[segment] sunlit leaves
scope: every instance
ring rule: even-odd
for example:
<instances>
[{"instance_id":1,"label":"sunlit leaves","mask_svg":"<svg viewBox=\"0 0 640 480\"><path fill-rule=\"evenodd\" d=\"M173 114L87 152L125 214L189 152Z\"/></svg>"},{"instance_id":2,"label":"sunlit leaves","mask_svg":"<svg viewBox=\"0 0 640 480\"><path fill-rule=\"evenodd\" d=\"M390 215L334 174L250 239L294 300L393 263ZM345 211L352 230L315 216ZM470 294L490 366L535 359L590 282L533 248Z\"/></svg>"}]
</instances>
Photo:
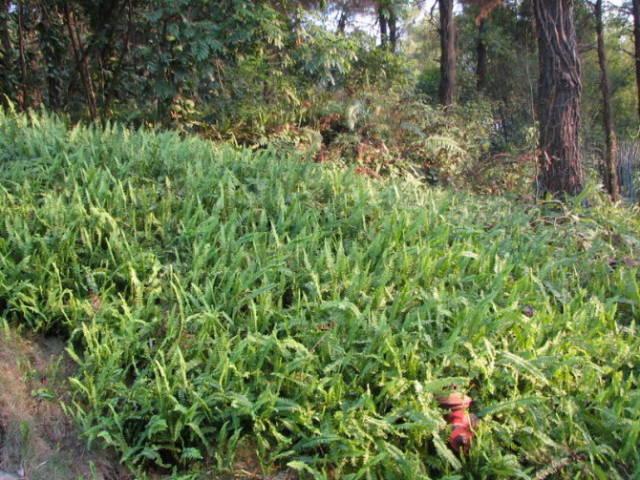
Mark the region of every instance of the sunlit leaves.
<instances>
[{"instance_id":1,"label":"sunlit leaves","mask_svg":"<svg viewBox=\"0 0 640 480\"><path fill-rule=\"evenodd\" d=\"M152 465L191 470L232 468L238 444L250 445L264 463L310 475L343 478L531 478L555 461L571 458L560 473L568 478L609 472L622 478L638 464L639 408L638 266L628 261L612 269L606 260L613 256L637 258L639 224L634 214L595 203L588 211L577 205L542 204L526 207L507 201L431 190L406 182L373 183L354 174L284 156L273 150L236 149L170 133L131 132L115 126L67 129L58 119L0 114L0 310L4 320L22 329L68 336L68 352L79 368L70 382L75 397L66 406L92 442L114 447L124 462L141 472ZM445 443L448 428L434 397L452 384L469 391L481 420L469 457L456 458Z\"/></svg>"}]
</instances>

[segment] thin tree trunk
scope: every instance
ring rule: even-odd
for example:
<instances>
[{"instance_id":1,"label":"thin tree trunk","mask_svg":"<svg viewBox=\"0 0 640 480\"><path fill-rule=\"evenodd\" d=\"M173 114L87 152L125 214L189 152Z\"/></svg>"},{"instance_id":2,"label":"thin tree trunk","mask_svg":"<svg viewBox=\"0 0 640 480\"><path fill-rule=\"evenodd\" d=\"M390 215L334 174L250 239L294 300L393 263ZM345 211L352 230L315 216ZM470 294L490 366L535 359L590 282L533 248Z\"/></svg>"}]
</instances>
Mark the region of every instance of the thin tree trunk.
<instances>
[{"instance_id":1,"label":"thin tree trunk","mask_svg":"<svg viewBox=\"0 0 640 480\"><path fill-rule=\"evenodd\" d=\"M19 60L21 79L21 96L20 105L22 110L26 110L29 104L28 77L26 61L24 23L24 5L22 1L20 1L17 8L18 20L18 40Z\"/></svg>"},{"instance_id":2,"label":"thin tree trunk","mask_svg":"<svg viewBox=\"0 0 640 480\"><path fill-rule=\"evenodd\" d=\"M0 39L2 47L0 54L0 87L5 95L9 95L13 90L13 78L14 52L11 40L9 23L10 13L10 0L3 0L2 5L2 10L0 13ZM5 103L3 95L1 103Z\"/></svg>"},{"instance_id":3,"label":"thin tree trunk","mask_svg":"<svg viewBox=\"0 0 640 480\"><path fill-rule=\"evenodd\" d=\"M453 10L453 0L438 0L440 17L440 26L439 30L441 47L440 72L441 75L440 79L439 98L441 104L446 107L450 106L454 103L456 83L456 60L455 37L455 30Z\"/></svg>"},{"instance_id":4,"label":"thin tree trunk","mask_svg":"<svg viewBox=\"0 0 640 480\"><path fill-rule=\"evenodd\" d=\"M389 44L391 52L395 53L397 48L398 37L397 18L395 11L392 6L389 10L388 26L389 28Z\"/></svg>"},{"instance_id":5,"label":"thin tree trunk","mask_svg":"<svg viewBox=\"0 0 640 480\"><path fill-rule=\"evenodd\" d=\"M0 15L0 32L2 44L3 52L3 59L8 54L12 53L12 46L10 36L9 28L10 4L10 0L4 0L2 7L3 9Z\"/></svg>"},{"instance_id":6,"label":"thin tree trunk","mask_svg":"<svg viewBox=\"0 0 640 480\"><path fill-rule=\"evenodd\" d=\"M346 6L342 9L340 16L339 17L339 18L337 26L337 33L342 35L345 33L348 17L348 10Z\"/></svg>"},{"instance_id":7,"label":"thin tree trunk","mask_svg":"<svg viewBox=\"0 0 640 480\"><path fill-rule=\"evenodd\" d=\"M537 27L540 71L538 90L538 115L540 126L538 164L538 185L540 193L565 194L575 195L582 191L584 180L581 155L579 145L581 81L581 70L578 56L574 18L574 0L533 0Z\"/></svg>"},{"instance_id":8,"label":"thin tree trunk","mask_svg":"<svg viewBox=\"0 0 640 480\"><path fill-rule=\"evenodd\" d=\"M382 48L386 48L388 43L388 36L387 25L388 27L387 19L385 16L383 7L378 7L378 17L380 29L381 45Z\"/></svg>"},{"instance_id":9,"label":"thin tree trunk","mask_svg":"<svg viewBox=\"0 0 640 480\"><path fill-rule=\"evenodd\" d=\"M603 11L603 0L596 0L594 7L596 26L598 59L601 73L600 84L602 95L603 108L602 112L605 137L605 176L604 174L605 185L613 201L619 201L619 186L617 170L617 143L613 123L611 107L611 98L604 38Z\"/></svg>"},{"instance_id":10,"label":"thin tree trunk","mask_svg":"<svg viewBox=\"0 0 640 480\"><path fill-rule=\"evenodd\" d=\"M98 115L96 98L88 63L88 55L86 55L80 39L78 35L73 13L70 9L68 3L64 2L64 15L68 30L74 56L79 67L88 107L92 119L96 119Z\"/></svg>"},{"instance_id":11,"label":"thin tree trunk","mask_svg":"<svg viewBox=\"0 0 640 480\"><path fill-rule=\"evenodd\" d=\"M476 77L477 75L477 91L480 93L484 91L486 87L487 59L487 48L484 37L486 27L485 20L481 19L478 25L478 34L476 50L477 56Z\"/></svg>"},{"instance_id":12,"label":"thin tree trunk","mask_svg":"<svg viewBox=\"0 0 640 480\"><path fill-rule=\"evenodd\" d=\"M635 66L636 74L637 96L637 104L639 119L640 117L640 0L632 0L633 21L634 25L633 32L634 32L635 50Z\"/></svg>"}]
</instances>

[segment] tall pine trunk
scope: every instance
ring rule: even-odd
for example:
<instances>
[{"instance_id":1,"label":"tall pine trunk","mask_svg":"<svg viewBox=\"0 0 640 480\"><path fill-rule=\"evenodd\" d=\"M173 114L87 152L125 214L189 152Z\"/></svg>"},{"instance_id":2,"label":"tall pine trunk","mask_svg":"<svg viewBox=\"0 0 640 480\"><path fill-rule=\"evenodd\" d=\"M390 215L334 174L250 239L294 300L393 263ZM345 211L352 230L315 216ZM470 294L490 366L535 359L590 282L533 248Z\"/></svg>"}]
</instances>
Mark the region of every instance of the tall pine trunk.
<instances>
[{"instance_id":1,"label":"tall pine trunk","mask_svg":"<svg viewBox=\"0 0 640 480\"><path fill-rule=\"evenodd\" d=\"M604 158L605 168L604 177L605 185L613 201L619 200L619 186L617 170L617 145L612 116L610 87L604 38L603 9L603 0L596 0L594 7L595 18L596 22L597 48L598 58L601 76L600 81L600 85L602 96L602 107L603 125L605 136L605 151Z\"/></svg>"},{"instance_id":2,"label":"tall pine trunk","mask_svg":"<svg viewBox=\"0 0 640 480\"><path fill-rule=\"evenodd\" d=\"M439 5L440 23L439 31L441 48L440 69L440 76L439 99L441 104L446 107L452 105L455 99L456 79L456 65L455 28L453 10L453 0L438 0Z\"/></svg>"},{"instance_id":3,"label":"tall pine trunk","mask_svg":"<svg viewBox=\"0 0 640 480\"><path fill-rule=\"evenodd\" d=\"M632 0L632 7L634 28L633 28L635 47L635 68L636 74L637 96L637 104L639 119L640 117L640 0Z\"/></svg>"},{"instance_id":4,"label":"tall pine trunk","mask_svg":"<svg viewBox=\"0 0 640 480\"><path fill-rule=\"evenodd\" d=\"M0 57L0 93L13 96L14 91L14 60L15 56L10 34L10 28L9 24L10 18L10 0L2 0L0 15L0 40L1 44ZM5 104L4 95L0 99L0 104Z\"/></svg>"},{"instance_id":5,"label":"tall pine trunk","mask_svg":"<svg viewBox=\"0 0 640 480\"><path fill-rule=\"evenodd\" d=\"M579 145L581 81L581 74L574 23L574 0L533 0L538 38L539 54L538 114L539 124L538 183L539 193L565 194L576 195L583 189L584 178L581 155Z\"/></svg>"}]
</instances>

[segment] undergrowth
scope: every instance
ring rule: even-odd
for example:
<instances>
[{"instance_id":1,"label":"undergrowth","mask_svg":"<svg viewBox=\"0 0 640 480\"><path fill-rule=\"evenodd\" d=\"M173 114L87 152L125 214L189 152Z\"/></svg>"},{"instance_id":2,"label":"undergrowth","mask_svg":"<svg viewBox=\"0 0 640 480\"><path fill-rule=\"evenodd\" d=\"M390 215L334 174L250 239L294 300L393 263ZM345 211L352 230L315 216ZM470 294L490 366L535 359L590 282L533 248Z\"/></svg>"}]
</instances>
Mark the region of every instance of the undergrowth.
<instances>
[{"instance_id":1,"label":"undergrowth","mask_svg":"<svg viewBox=\"0 0 640 480\"><path fill-rule=\"evenodd\" d=\"M194 475L206 471L230 471L237 448L253 448L266 468L292 468L304 478L578 478L631 478L640 475L640 341L637 330L639 225L636 211L611 207L592 196L590 208L551 202L528 205L432 189L407 181L374 181L339 169L287 157L271 149L249 151L168 133L136 132L113 127L70 127L47 115L18 116L0 113L0 311L4 321L24 330L66 336L69 353L79 366L71 383L75 399L66 405L89 439L113 447L140 476L150 469ZM448 428L434 398L454 384L472 395L480 421L474 445L468 455L458 458L446 447Z\"/></svg>"}]
</instances>

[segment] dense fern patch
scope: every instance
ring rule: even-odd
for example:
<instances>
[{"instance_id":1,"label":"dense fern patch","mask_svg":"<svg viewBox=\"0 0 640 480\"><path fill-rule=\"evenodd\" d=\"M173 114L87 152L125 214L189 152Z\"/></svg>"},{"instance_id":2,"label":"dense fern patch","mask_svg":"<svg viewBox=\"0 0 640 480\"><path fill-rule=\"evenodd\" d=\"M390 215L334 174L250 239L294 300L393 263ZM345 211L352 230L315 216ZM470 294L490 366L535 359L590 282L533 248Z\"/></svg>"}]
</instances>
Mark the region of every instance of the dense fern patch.
<instances>
[{"instance_id":1,"label":"dense fern patch","mask_svg":"<svg viewBox=\"0 0 640 480\"><path fill-rule=\"evenodd\" d=\"M71 381L76 400L65 407L80 422L89 440L112 446L138 472L152 467L185 472L232 469L237 446L255 449L264 465L286 466L314 478L523 478L554 474L559 477L629 478L640 474L640 342L637 325L640 296L637 261L640 227L634 213L594 203L589 209L555 204L524 205L424 188L410 182L374 182L354 174L279 156L279 152L240 150L170 133L135 132L116 128L66 127L62 121L42 116L4 115L0 116L0 304L3 321L31 331L65 335L79 370ZM447 427L435 397L454 384L472 395L480 421L474 446L466 457L458 458L446 447Z\"/></svg>"}]
</instances>

